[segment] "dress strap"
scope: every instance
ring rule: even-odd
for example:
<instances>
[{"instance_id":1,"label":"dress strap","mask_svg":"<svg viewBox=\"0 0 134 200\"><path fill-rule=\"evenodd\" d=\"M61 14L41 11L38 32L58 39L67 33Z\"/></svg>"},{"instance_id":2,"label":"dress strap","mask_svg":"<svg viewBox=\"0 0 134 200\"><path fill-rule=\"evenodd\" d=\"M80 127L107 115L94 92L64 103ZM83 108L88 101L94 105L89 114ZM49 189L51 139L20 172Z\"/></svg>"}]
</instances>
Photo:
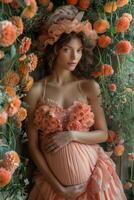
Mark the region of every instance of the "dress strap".
<instances>
[{"instance_id":1,"label":"dress strap","mask_svg":"<svg viewBox=\"0 0 134 200\"><path fill-rule=\"evenodd\" d=\"M46 77L43 81L42 92L42 98L44 101L46 92L47 83L47 79Z\"/></svg>"}]
</instances>

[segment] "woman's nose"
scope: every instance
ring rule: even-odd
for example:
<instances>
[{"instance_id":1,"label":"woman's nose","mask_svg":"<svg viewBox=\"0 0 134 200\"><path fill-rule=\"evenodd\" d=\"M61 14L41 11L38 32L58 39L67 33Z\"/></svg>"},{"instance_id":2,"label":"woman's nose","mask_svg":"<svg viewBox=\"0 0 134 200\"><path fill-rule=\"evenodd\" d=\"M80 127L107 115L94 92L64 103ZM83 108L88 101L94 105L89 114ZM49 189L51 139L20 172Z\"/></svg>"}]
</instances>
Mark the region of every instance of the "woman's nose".
<instances>
[{"instance_id":1,"label":"woman's nose","mask_svg":"<svg viewBox=\"0 0 134 200\"><path fill-rule=\"evenodd\" d=\"M71 54L71 59L74 60L77 58L77 52L76 51L72 51Z\"/></svg>"}]
</instances>

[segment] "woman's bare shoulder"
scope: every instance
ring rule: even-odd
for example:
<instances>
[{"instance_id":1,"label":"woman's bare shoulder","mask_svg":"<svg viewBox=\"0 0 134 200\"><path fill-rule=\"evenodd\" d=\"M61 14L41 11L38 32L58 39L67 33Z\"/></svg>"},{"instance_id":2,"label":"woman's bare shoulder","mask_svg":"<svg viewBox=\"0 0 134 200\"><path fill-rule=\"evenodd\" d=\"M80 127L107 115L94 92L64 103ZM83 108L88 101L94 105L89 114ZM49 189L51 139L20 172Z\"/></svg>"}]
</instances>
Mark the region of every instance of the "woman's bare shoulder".
<instances>
[{"instance_id":1,"label":"woman's bare shoulder","mask_svg":"<svg viewBox=\"0 0 134 200\"><path fill-rule=\"evenodd\" d=\"M91 95L89 94L94 95L92 94L96 95L100 94L100 87L98 83L99 82L97 82L93 79L82 79L81 82L81 86L84 92L89 96Z\"/></svg>"},{"instance_id":2,"label":"woman's bare shoulder","mask_svg":"<svg viewBox=\"0 0 134 200\"><path fill-rule=\"evenodd\" d=\"M25 98L25 101L30 104L35 104L33 103L37 102L40 97L42 91L42 87L43 79L40 80L35 82L34 83L32 87L28 93L27 94Z\"/></svg>"}]
</instances>

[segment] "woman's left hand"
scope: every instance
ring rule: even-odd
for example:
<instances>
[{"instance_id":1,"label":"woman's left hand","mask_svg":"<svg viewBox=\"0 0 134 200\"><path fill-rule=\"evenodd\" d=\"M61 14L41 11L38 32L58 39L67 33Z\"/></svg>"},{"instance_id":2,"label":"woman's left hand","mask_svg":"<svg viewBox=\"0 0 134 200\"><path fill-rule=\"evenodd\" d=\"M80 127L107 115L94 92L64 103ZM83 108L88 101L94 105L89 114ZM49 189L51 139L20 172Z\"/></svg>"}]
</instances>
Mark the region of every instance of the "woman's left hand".
<instances>
[{"instance_id":1,"label":"woman's left hand","mask_svg":"<svg viewBox=\"0 0 134 200\"><path fill-rule=\"evenodd\" d=\"M72 136L72 132L70 131L63 131L65 132L60 132L55 134L49 135L45 138L45 149L47 153L52 152L57 152L59 149L68 144L71 142L73 137Z\"/></svg>"}]
</instances>

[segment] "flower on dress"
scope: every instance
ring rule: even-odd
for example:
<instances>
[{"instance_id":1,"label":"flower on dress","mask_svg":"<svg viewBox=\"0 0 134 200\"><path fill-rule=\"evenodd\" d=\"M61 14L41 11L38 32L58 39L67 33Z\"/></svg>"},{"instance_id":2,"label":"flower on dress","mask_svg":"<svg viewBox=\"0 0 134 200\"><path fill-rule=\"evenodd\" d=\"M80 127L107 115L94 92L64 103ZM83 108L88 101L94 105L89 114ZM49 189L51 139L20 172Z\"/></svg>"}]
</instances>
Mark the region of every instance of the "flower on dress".
<instances>
[{"instance_id":1,"label":"flower on dress","mask_svg":"<svg viewBox=\"0 0 134 200\"><path fill-rule=\"evenodd\" d=\"M45 134L54 133L60 131L62 131L63 130L62 125L61 118L60 120L61 116L61 109L56 107L55 105L55 107L46 105L44 105L40 106L35 110L34 119L34 124L36 125L37 129L38 129L45 133Z\"/></svg>"},{"instance_id":2,"label":"flower on dress","mask_svg":"<svg viewBox=\"0 0 134 200\"><path fill-rule=\"evenodd\" d=\"M80 102L75 102L73 106L70 107L68 120L66 128L68 129L66 130L75 130L79 131L81 130L85 131L83 130L88 130L94 123L94 115L92 111L91 110L91 106Z\"/></svg>"}]
</instances>

